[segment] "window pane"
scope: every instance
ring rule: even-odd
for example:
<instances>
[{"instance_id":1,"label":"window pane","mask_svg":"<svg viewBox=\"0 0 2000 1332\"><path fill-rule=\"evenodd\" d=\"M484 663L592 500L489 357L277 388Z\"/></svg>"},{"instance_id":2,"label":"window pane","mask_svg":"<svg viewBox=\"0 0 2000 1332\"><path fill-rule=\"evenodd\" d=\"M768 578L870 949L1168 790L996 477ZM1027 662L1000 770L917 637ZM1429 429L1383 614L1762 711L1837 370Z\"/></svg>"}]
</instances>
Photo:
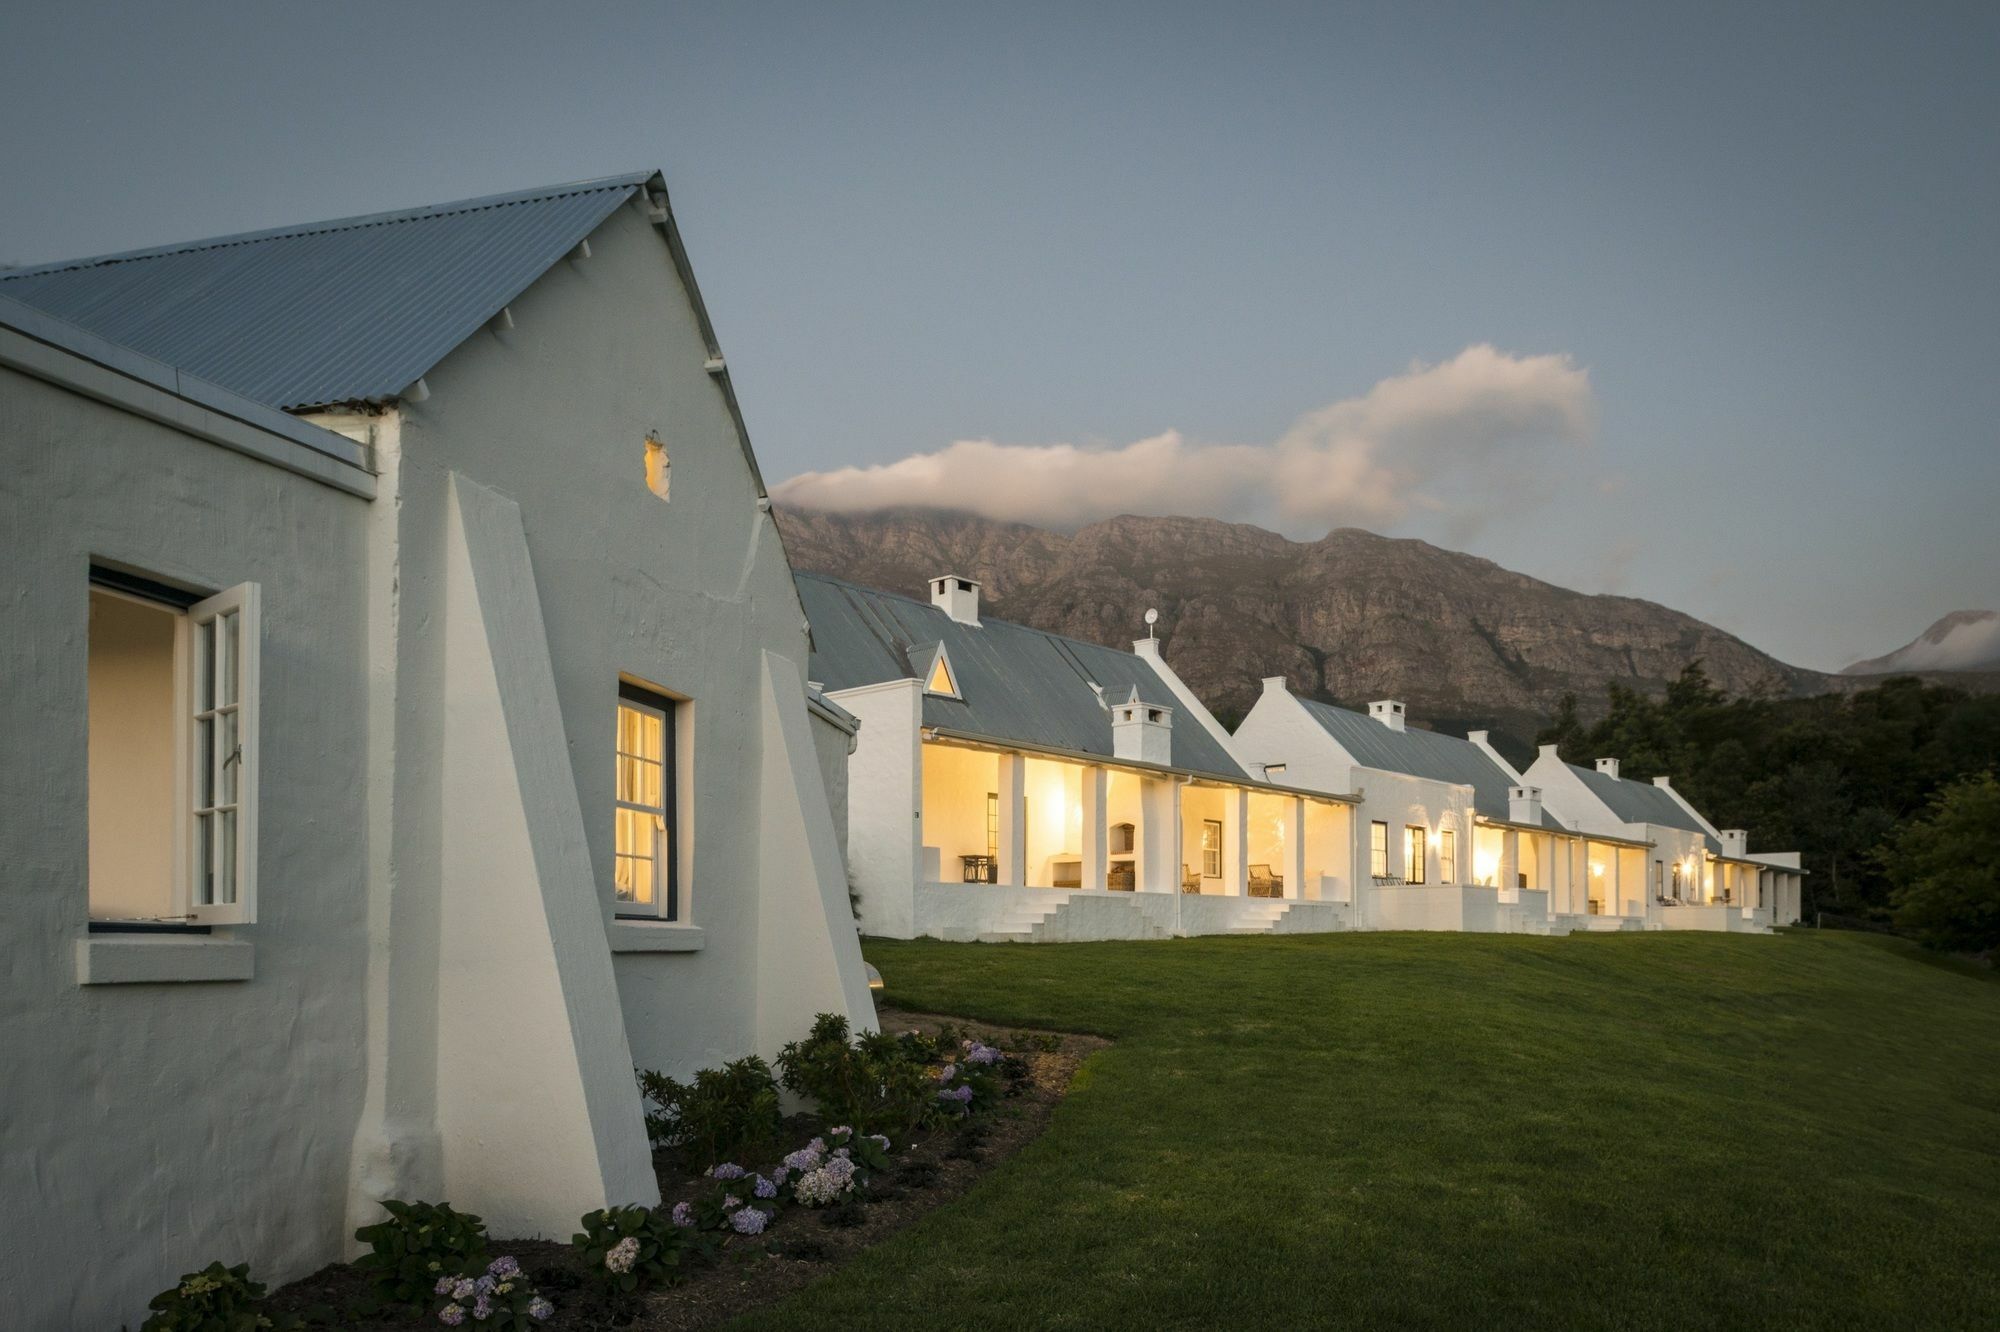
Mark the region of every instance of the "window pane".
<instances>
[{"instance_id":1,"label":"window pane","mask_svg":"<svg viewBox=\"0 0 2000 1332\"><path fill-rule=\"evenodd\" d=\"M615 895L619 902L636 905L651 905L653 901L653 862L649 859L631 856L620 856L616 858L615 879Z\"/></svg>"},{"instance_id":2,"label":"window pane","mask_svg":"<svg viewBox=\"0 0 2000 1332\"><path fill-rule=\"evenodd\" d=\"M217 864L212 902L223 904L237 901L236 884L236 838L237 816L235 810L226 810L214 816L217 821Z\"/></svg>"},{"instance_id":3,"label":"window pane","mask_svg":"<svg viewBox=\"0 0 2000 1332\"><path fill-rule=\"evenodd\" d=\"M213 620L201 624L197 629L196 661L194 671L197 712L205 712L214 707L213 671L215 636L215 626Z\"/></svg>"},{"instance_id":4,"label":"window pane","mask_svg":"<svg viewBox=\"0 0 2000 1332\"><path fill-rule=\"evenodd\" d=\"M649 712L640 712L640 745L636 752L643 757L656 761L663 759L663 721L661 717Z\"/></svg>"},{"instance_id":5,"label":"window pane","mask_svg":"<svg viewBox=\"0 0 2000 1332\"><path fill-rule=\"evenodd\" d=\"M195 804L196 809L211 808L214 803L214 777L213 752L215 723L211 718L195 722L193 757L196 775Z\"/></svg>"},{"instance_id":6,"label":"window pane","mask_svg":"<svg viewBox=\"0 0 2000 1332\"><path fill-rule=\"evenodd\" d=\"M662 807L662 765L641 759L623 756L617 760L617 799L624 802L642 804L656 809Z\"/></svg>"},{"instance_id":7,"label":"window pane","mask_svg":"<svg viewBox=\"0 0 2000 1332\"><path fill-rule=\"evenodd\" d=\"M237 752L239 713L233 709L217 716L214 723L218 729L216 785L219 791L217 804L233 806L237 803L238 778L241 768L241 759Z\"/></svg>"},{"instance_id":8,"label":"window pane","mask_svg":"<svg viewBox=\"0 0 2000 1332\"><path fill-rule=\"evenodd\" d=\"M194 857L194 899L197 904L204 905L213 902L213 836L214 815L197 814L194 821L193 843Z\"/></svg>"},{"instance_id":9,"label":"window pane","mask_svg":"<svg viewBox=\"0 0 2000 1332\"><path fill-rule=\"evenodd\" d=\"M232 611L219 617L216 628L219 661L217 673L218 682L217 706L235 703L237 696L238 662L238 637L239 615Z\"/></svg>"}]
</instances>

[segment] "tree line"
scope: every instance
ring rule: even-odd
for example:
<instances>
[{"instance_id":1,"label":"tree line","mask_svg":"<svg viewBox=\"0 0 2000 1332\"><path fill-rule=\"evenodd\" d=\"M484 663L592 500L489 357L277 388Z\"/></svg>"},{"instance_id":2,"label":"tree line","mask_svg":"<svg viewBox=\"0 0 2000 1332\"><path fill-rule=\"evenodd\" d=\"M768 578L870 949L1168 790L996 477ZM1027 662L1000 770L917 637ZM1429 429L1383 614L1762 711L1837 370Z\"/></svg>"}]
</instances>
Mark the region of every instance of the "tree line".
<instances>
[{"instance_id":1,"label":"tree line","mask_svg":"<svg viewBox=\"0 0 2000 1332\"><path fill-rule=\"evenodd\" d=\"M1599 756L1619 756L1624 774L1644 781L1661 774L1718 826L1749 829L1751 849L1800 850L1807 871L1803 903L1807 923L1823 912L1899 928L1937 946L1981 953L2000 945L2000 697L1899 678L1854 693L1792 698L1730 697L1714 686L1697 660L1656 698L1615 682L1607 685L1608 711L1595 724L1582 721L1575 695L1565 696L1537 743L1555 743L1564 759L1587 767Z\"/></svg>"}]
</instances>

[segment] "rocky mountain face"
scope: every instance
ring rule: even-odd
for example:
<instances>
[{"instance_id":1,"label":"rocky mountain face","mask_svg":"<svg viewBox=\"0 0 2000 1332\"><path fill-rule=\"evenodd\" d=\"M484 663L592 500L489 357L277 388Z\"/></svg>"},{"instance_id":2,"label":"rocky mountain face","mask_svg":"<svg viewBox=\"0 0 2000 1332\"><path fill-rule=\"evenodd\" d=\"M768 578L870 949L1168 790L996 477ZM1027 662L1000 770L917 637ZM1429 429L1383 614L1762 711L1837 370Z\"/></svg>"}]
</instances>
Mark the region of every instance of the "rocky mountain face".
<instances>
[{"instance_id":1,"label":"rocky mountain face","mask_svg":"<svg viewBox=\"0 0 2000 1332\"><path fill-rule=\"evenodd\" d=\"M1878 675L1895 672L1975 671L2000 671L2000 612L1989 610L1960 610L1943 616L1912 642L1884 656L1855 663L1843 670L1842 675Z\"/></svg>"},{"instance_id":2,"label":"rocky mountain face","mask_svg":"<svg viewBox=\"0 0 2000 1332\"><path fill-rule=\"evenodd\" d=\"M1257 527L1186 517L1119 517L1066 534L955 513L913 509L852 516L790 509L778 515L793 565L922 598L928 577L951 571L983 582L982 613L1120 647L1145 634L1143 612L1157 607L1165 655L1192 688L1229 724L1254 704L1263 676L1284 674L1294 691L1352 706L1391 696L1407 703L1412 722L1455 733L1486 726L1519 755L1566 691L1575 693L1587 716L1601 709L1607 680L1654 691L1698 658L1717 685L1732 694L1818 692L1829 677L1787 665L1690 616L1639 599L1579 594L1419 540L1386 538L1360 529L1335 529L1316 542L1299 543Z\"/></svg>"}]
</instances>

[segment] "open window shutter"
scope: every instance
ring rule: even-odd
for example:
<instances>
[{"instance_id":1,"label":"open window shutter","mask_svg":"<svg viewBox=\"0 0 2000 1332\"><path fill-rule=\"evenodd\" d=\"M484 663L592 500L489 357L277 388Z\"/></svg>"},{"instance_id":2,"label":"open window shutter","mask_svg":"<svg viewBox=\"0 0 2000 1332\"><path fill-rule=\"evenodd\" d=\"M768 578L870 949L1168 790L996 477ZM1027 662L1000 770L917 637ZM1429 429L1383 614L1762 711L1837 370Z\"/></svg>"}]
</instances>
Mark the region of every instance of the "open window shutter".
<instances>
[{"instance_id":1,"label":"open window shutter","mask_svg":"<svg viewBox=\"0 0 2000 1332\"><path fill-rule=\"evenodd\" d=\"M188 820L187 917L196 924L249 924L255 917L261 623L258 585L245 582L189 608L185 663L189 805L182 815Z\"/></svg>"}]
</instances>

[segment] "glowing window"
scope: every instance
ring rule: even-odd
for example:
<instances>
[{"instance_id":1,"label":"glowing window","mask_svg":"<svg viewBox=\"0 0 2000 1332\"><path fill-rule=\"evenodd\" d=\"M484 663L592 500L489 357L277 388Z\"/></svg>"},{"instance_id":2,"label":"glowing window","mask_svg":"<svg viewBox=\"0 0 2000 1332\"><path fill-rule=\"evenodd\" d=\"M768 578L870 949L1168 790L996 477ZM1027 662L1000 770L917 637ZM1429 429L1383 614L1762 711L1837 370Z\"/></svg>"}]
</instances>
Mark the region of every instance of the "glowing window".
<instances>
[{"instance_id":1,"label":"glowing window","mask_svg":"<svg viewBox=\"0 0 2000 1332\"><path fill-rule=\"evenodd\" d=\"M1426 882L1425 868L1426 858L1426 829L1420 825L1407 825L1405 839L1405 880L1411 884L1422 884Z\"/></svg>"},{"instance_id":2,"label":"glowing window","mask_svg":"<svg viewBox=\"0 0 2000 1332\"><path fill-rule=\"evenodd\" d=\"M1222 871L1222 848L1223 824L1217 820L1203 820L1201 846L1203 860L1203 878L1220 879Z\"/></svg>"},{"instance_id":3,"label":"glowing window","mask_svg":"<svg viewBox=\"0 0 2000 1332\"><path fill-rule=\"evenodd\" d=\"M1388 856L1389 847L1388 826L1385 822L1375 821L1370 824L1370 852L1371 876L1380 879L1389 877Z\"/></svg>"},{"instance_id":4,"label":"glowing window","mask_svg":"<svg viewBox=\"0 0 2000 1332\"><path fill-rule=\"evenodd\" d=\"M1455 829L1447 828L1440 832L1440 883L1446 885L1454 884L1456 859L1455 844Z\"/></svg>"},{"instance_id":5,"label":"glowing window","mask_svg":"<svg viewBox=\"0 0 2000 1332\"><path fill-rule=\"evenodd\" d=\"M679 841L678 836L675 725L676 704L671 700L629 684L621 684L616 727L616 781L614 823L614 896L617 915L657 917L672 921L682 919L678 877Z\"/></svg>"},{"instance_id":6,"label":"glowing window","mask_svg":"<svg viewBox=\"0 0 2000 1332\"><path fill-rule=\"evenodd\" d=\"M926 684L926 691L932 694L955 698L960 697L946 654L940 649L933 665Z\"/></svg>"},{"instance_id":7,"label":"glowing window","mask_svg":"<svg viewBox=\"0 0 2000 1332\"><path fill-rule=\"evenodd\" d=\"M644 441L644 464L646 483L650 491L663 501L670 499L670 461L663 443L655 436L649 434Z\"/></svg>"}]
</instances>

